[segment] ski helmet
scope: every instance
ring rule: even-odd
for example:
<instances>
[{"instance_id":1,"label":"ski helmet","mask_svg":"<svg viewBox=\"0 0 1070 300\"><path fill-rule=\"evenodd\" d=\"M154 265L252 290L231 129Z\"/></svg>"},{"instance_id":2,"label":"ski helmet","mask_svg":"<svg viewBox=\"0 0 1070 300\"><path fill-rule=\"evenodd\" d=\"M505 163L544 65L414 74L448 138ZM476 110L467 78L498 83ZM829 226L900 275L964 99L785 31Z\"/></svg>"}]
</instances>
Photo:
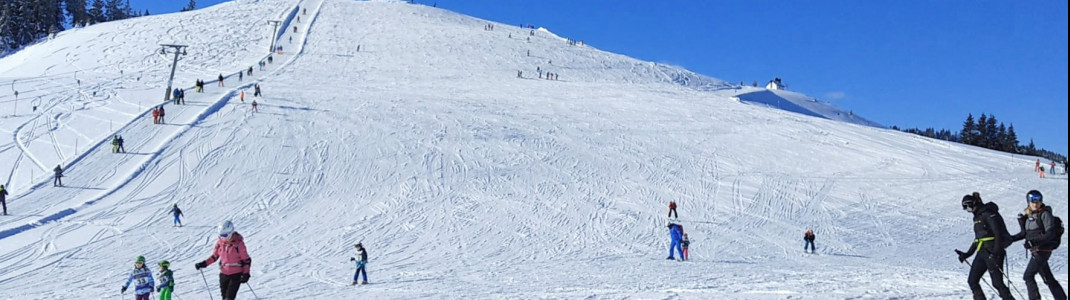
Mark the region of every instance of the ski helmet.
<instances>
[{"instance_id":1,"label":"ski helmet","mask_svg":"<svg viewBox=\"0 0 1070 300\"><path fill-rule=\"evenodd\" d=\"M228 238L231 236L235 229L233 223L229 220L223 222L220 226L220 237L224 238Z\"/></svg>"},{"instance_id":2,"label":"ski helmet","mask_svg":"<svg viewBox=\"0 0 1070 300\"><path fill-rule=\"evenodd\" d=\"M166 260L164 260L157 263L162 267L169 267L170 263Z\"/></svg>"},{"instance_id":3,"label":"ski helmet","mask_svg":"<svg viewBox=\"0 0 1070 300\"><path fill-rule=\"evenodd\" d=\"M144 256L139 256L136 258L136 262L140 262L144 263L146 260Z\"/></svg>"},{"instance_id":4,"label":"ski helmet","mask_svg":"<svg viewBox=\"0 0 1070 300\"><path fill-rule=\"evenodd\" d=\"M1029 190L1031 191L1027 192L1026 198L1027 202L1043 202L1043 197L1041 193L1039 191L1035 190Z\"/></svg>"}]
</instances>

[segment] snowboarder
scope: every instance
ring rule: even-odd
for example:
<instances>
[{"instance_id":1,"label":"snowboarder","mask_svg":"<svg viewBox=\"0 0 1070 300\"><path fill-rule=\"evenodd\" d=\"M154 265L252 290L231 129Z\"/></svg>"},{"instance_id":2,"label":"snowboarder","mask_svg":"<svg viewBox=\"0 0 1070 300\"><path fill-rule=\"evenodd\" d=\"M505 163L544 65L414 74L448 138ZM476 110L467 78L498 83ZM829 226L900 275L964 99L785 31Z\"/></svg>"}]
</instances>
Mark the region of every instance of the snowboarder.
<instances>
[{"instance_id":1,"label":"snowboarder","mask_svg":"<svg viewBox=\"0 0 1070 300\"><path fill-rule=\"evenodd\" d=\"M676 201L671 200L669 204L669 212L668 217L671 218L675 215L678 220L678 214L676 210L677 206L678 205L674 202Z\"/></svg>"},{"instance_id":2,"label":"snowboarder","mask_svg":"<svg viewBox=\"0 0 1070 300\"><path fill-rule=\"evenodd\" d=\"M148 267L145 266L145 258L139 255L136 259L134 268L131 272L126 283L121 287L121 293L125 293L125 292L133 281L134 283L136 300L148 300L155 286L151 271Z\"/></svg>"},{"instance_id":3,"label":"snowboarder","mask_svg":"<svg viewBox=\"0 0 1070 300\"><path fill-rule=\"evenodd\" d=\"M355 245L357 252L357 257L351 257L350 260L355 262L357 268L355 272L353 280L352 285L357 285L358 283L358 279L362 273L364 280L359 282L361 284L367 284L366 264L368 260L366 251L360 242Z\"/></svg>"},{"instance_id":4,"label":"snowboarder","mask_svg":"<svg viewBox=\"0 0 1070 300\"><path fill-rule=\"evenodd\" d=\"M671 260L675 259L674 252L672 251L676 250L680 255L682 260L684 256L682 248L680 244L682 239L683 231L682 226L671 222L668 225L671 241L669 249L669 255L667 259Z\"/></svg>"},{"instance_id":5,"label":"snowboarder","mask_svg":"<svg viewBox=\"0 0 1070 300\"><path fill-rule=\"evenodd\" d=\"M4 185L0 185L0 204L2 204L3 208L3 215L7 215L6 197L8 193L4 187Z\"/></svg>"},{"instance_id":6,"label":"snowboarder","mask_svg":"<svg viewBox=\"0 0 1070 300\"><path fill-rule=\"evenodd\" d=\"M63 186L61 178L63 177L63 170L60 165L58 165L53 169L54 173L54 186Z\"/></svg>"},{"instance_id":7,"label":"snowboarder","mask_svg":"<svg viewBox=\"0 0 1070 300\"><path fill-rule=\"evenodd\" d=\"M112 142L111 141L113 148L112 146L113 153L118 153L119 151L119 144L118 135L116 135L115 137L114 135Z\"/></svg>"},{"instance_id":8,"label":"snowboarder","mask_svg":"<svg viewBox=\"0 0 1070 300\"><path fill-rule=\"evenodd\" d=\"M1031 258L1024 272L1024 279L1029 299L1040 299L1039 291L1035 276L1039 273L1043 281L1047 286L1055 299L1067 299L1066 293L1053 274L1048 262L1054 249L1058 248L1062 234L1058 229L1057 223L1052 213L1052 208L1044 204L1042 194L1036 190L1031 190L1026 194L1027 206L1023 214L1018 214L1018 221L1022 230L1011 238L1015 241L1026 239L1025 246L1031 254Z\"/></svg>"},{"instance_id":9,"label":"snowboarder","mask_svg":"<svg viewBox=\"0 0 1070 300\"><path fill-rule=\"evenodd\" d=\"M125 153L124 142L124 138L120 135L118 136L117 137L118 145L118 149L119 153Z\"/></svg>"},{"instance_id":10,"label":"snowboarder","mask_svg":"<svg viewBox=\"0 0 1070 300\"><path fill-rule=\"evenodd\" d=\"M682 256L683 260L688 260L689 258L689 254L688 250L690 242L688 237L687 234L683 234L683 236L681 242Z\"/></svg>"},{"instance_id":11,"label":"snowboarder","mask_svg":"<svg viewBox=\"0 0 1070 300\"><path fill-rule=\"evenodd\" d=\"M179 208L176 202L170 212L172 213L174 218L173 222L173 226L181 227L182 225L180 217L184 215L183 214L182 212Z\"/></svg>"},{"instance_id":12,"label":"snowboarder","mask_svg":"<svg viewBox=\"0 0 1070 300\"><path fill-rule=\"evenodd\" d=\"M169 262L165 260L158 262L160 269L159 277L160 279L160 284L155 288L160 294L159 300L171 300L172 293L175 285L173 276L173 272L169 268Z\"/></svg>"},{"instance_id":13,"label":"snowboarder","mask_svg":"<svg viewBox=\"0 0 1070 300\"><path fill-rule=\"evenodd\" d=\"M236 231L232 222L228 220L221 224L218 239L211 256L207 259L194 265L197 271L218 260L220 263L220 288L223 299L235 299L241 283L247 283L250 277L251 259L248 253L242 236Z\"/></svg>"},{"instance_id":14,"label":"snowboarder","mask_svg":"<svg viewBox=\"0 0 1070 300\"><path fill-rule=\"evenodd\" d=\"M219 87L223 87L224 85L224 78L222 74L220 73L218 76L218 85Z\"/></svg>"},{"instance_id":15,"label":"snowboarder","mask_svg":"<svg viewBox=\"0 0 1070 300\"><path fill-rule=\"evenodd\" d=\"M254 84L254 97L260 97L261 95L261 89L259 83L255 83L257 84Z\"/></svg>"},{"instance_id":16,"label":"snowboarder","mask_svg":"<svg viewBox=\"0 0 1070 300\"><path fill-rule=\"evenodd\" d=\"M804 247L804 251L809 251L809 253L813 253L816 251L816 247L814 243L815 238L816 238L814 233L812 229L808 229L805 233L804 236L804 240L805 242Z\"/></svg>"},{"instance_id":17,"label":"snowboarder","mask_svg":"<svg viewBox=\"0 0 1070 300\"><path fill-rule=\"evenodd\" d=\"M1010 244L1012 238L1007 231L1005 224L1001 215L998 211L998 206L993 202L984 203L979 194L975 192L963 197L961 203L964 210L973 214L973 219L975 239L966 253L956 249L960 262L964 262L976 252L968 277L968 284L972 292L974 299L986 299L980 281L987 270L991 279L991 283L1002 299L1014 299L1003 279L1004 273L1001 268L1006 255L1005 250L1006 246Z\"/></svg>"}]
</instances>

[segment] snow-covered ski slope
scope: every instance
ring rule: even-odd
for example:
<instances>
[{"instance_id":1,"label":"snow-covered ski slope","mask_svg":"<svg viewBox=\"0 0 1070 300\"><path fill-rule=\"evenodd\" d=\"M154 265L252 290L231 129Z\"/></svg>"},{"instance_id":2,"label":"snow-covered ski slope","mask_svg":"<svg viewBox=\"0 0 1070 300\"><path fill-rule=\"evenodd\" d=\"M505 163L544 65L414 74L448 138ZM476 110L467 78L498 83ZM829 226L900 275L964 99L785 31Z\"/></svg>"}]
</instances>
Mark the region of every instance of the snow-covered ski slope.
<instances>
[{"instance_id":1,"label":"snow-covered ski slope","mask_svg":"<svg viewBox=\"0 0 1070 300\"><path fill-rule=\"evenodd\" d=\"M972 239L970 216L959 207L961 195L975 191L999 204L1008 222L1024 207L1024 192L1038 188L1061 217L1067 217L1067 177L1052 175L1040 180L1032 171L1035 158L1017 156L734 101L739 90L683 86L660 66L588 47L572 46L546 29L534 31L497 23L493 32L482 29L489 22L435 8L397 2L305 1L235 1L192 12L153 16L75 30L0 60L0 78L21 91L15 116L0 109L2 128L12 137L2 145L1 172L9 172L9 216L0 217L0 299L116 299L136 256L173 262L177 299L219 299L216 265L205 270L208 288L193 264L209 256L219 222L230 218L245 237L253 260L252 277L238 298L291 299L528 299L532 298L837 299L969 299L965 265L957 262L953 249L967 249ZM187 89L197 77L207 81L205 93L187 92L187 105L167 105L167 124L153 126L148 106L160 103L170 60L156 52L156 43L191 44L175 78ZM669 200L679 203L680 220L692 241L690 262L667 261L666 216ZM266 55L271 33L266 20L292 21L279 31L285 51L263 70L218 87L213 78L253 66ZM360 241L368 248L370 285L351 287L353 244ZM1018 243L1010 247L1009 278L1022 294L1026 253ZM818 255L803 254L802 233L808 228L816 230ZM1067 283L1067 254L1061 251L1051 259L1059 281ZM48 174L57 163L66 167L65 187L52 187ZM185 227L172 227L168 209L176 203L186 212ZM127 154L113 154L106 139L117 133L125 137ZM49 75L76 70L89 70L78 88L71 75ZM560 74L557 81L539 79L535 68ZM265 97L251 97L253 81L262 84ZM39 95L43 100L35 113L25 100ZM15 99L9 90L0 88L2 102ZM258 100L260 112L250 112L252 99Z\"/></svg>"}]
</instances>

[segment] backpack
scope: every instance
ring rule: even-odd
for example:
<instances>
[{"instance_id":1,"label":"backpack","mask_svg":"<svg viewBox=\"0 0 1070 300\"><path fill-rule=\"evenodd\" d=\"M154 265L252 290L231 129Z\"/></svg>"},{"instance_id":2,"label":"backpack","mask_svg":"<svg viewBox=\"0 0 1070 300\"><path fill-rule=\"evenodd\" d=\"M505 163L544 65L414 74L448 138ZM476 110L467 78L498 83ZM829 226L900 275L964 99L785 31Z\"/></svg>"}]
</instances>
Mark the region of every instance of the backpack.
<instances>
[{"instance_id":1,"label":"backpack","mask_svg":"<svg viewBox=\"0 0 1070 300\"><path fill-rule=\"evenodd\" d=\"M1052 245L1052 250L1056 249L1060 246L1061 242L1061 237L1065 232L1065 228L1063 222L1061 218L1052 214L1054 228L1051 229L1054 231L1053 240L1047 242ZM1038 220L1036 222L1043 232L1047 233L1047 229L1043 227L1043 223Z\"/></svg>"}]
</instances>

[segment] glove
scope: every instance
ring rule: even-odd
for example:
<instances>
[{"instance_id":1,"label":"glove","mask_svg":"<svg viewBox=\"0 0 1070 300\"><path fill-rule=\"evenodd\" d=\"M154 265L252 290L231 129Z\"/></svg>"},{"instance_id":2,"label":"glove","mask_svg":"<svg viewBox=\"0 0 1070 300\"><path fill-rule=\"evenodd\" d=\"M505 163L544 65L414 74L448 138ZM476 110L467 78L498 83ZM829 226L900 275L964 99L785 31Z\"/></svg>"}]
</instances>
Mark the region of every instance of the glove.
<instances>
[{"instance_id":1,"label":"glove","mask_svg":"<svg viewBox=\"0 0 1070 300\"><path fill-rule=\"evenodd\" d=\"M240 277L240 282L243 283L247 283L250 277L250 274L245 273L247 274L242 274Z\"/></svg>"},{"instance_id":2,"label":"glove","mask_svg":"<svg viewBox=\"0 0 1070 300\"><path fill-rule=\"evenodd\" d=\"M965 262L965 261L968 257L968 255L958 250L955 250L956 254L957 253L960 263Z\"/></svg>"},{"instance_id":3,"label":"glove","mask_svg":"<svg viewBox=\"0 0 1070 300\"><path fill-rule=\"evenodd\" d=\"M198 270L202 269L206 267L206 263L202 261L195 264L195 268Z\"/></svg>"},{"instance_id":4,"label":"glove","mask_svg":"<svg viewBox=\"0 0 1070 300\"><path fill-rule=\"evenodd\" d=\"M121 289L121 293L125 293L125 291L126 291L128 287L127 286L123 286Z\"/></svg>"},{"instance_id":5,"label":"glove","mask_svg":"<svg viewBox=\"0 0 1070 300\"><path fill-rule=\"evenodd\" d=\"M350 261L355 261L355 259L356 258L352 257L351 256Z\"/></svg>"}]
</instances>

